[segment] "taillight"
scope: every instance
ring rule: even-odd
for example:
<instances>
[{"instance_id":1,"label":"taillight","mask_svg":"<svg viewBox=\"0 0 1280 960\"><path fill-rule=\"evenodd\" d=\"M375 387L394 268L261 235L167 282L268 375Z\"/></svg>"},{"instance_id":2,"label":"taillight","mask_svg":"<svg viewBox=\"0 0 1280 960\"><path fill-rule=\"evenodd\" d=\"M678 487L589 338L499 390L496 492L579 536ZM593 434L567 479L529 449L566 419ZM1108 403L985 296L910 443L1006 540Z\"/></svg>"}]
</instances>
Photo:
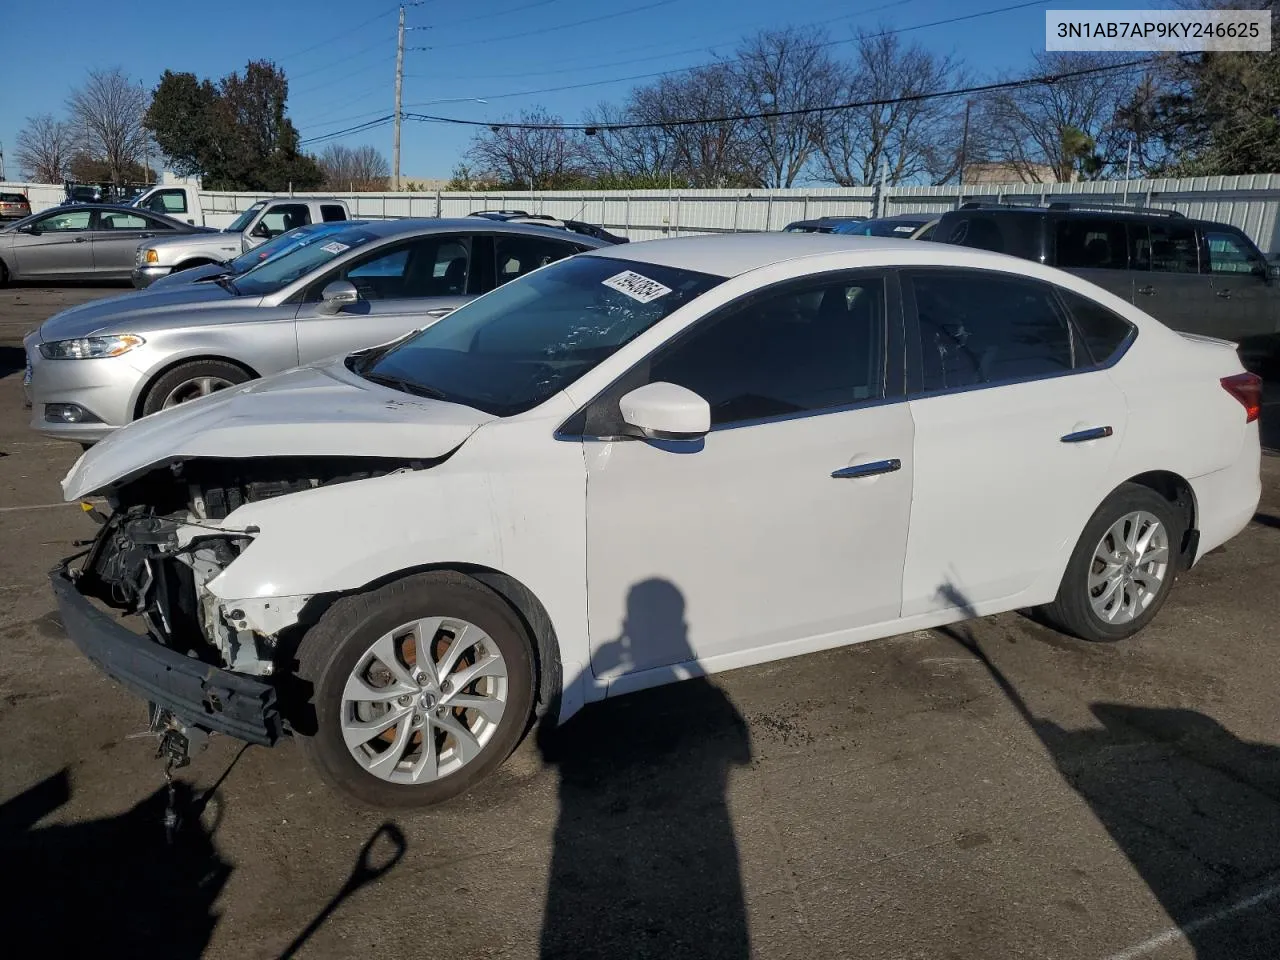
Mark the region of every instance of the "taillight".
<instances>
[{"instance_id":1,"label":"taillight","mask_svg":"<svg viewBox=\"0 0 1280 960\"><path fill-rule=\"evenodd\" d=\"M1242 373L1220 379L1222 387L1238 401L1239 401L1246 411L1246 423L1258 420L1261 410L1263 381L1258 375L1251 373Z\"/></svg>"}]
</instances>

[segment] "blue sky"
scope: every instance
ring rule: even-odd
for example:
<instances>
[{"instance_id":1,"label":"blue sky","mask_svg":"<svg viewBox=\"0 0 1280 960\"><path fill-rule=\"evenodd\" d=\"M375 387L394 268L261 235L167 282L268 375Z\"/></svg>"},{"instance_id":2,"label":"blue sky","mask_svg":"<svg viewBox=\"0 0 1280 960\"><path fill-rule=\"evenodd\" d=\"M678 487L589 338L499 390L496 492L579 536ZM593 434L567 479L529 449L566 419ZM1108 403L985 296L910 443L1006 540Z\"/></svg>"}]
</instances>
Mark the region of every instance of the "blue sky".
<instances>
[{"instance_id":1,"label":"blue sky","mask_svg":"<svg viewBox=\"0 0 1280 960\"><path fill-rule=\"evenodd\" d=\"M620 101L637 81L617 79L700 64L717 54L730 54L740 36L766 28L820 23L835 40L851 37L857 28L902 28L1011 5L1018 0L815 0L789 3L765 0L490 0L470 5L430 0L407 9L406 47L430 47L405 52L405 108L469 119L498 120L538 104L572 122L602 99ZM67 94L89 68L119 66L151 88L165 68L216 78L243 67L249 59L270 58L282 66L291 81L290 113L303 138L321 135L392 112L397 6L380 0L221 0L216 4L170 4L160 13L154 3L61 0L56 4L6 0L5 33L30 42L6 42L0 64L0 135L10 179L17 175L13 144L27 116L47 112L59 114ZM909 32L903 36L937 51L959 55L979 76L1023 68L1034 50L1043 50L1045 9L1134 9L1157 5L1137 0L1108 5L1067 0ZM402 169L404 176L447 177L467 145L471 131L446 125L405 122L402 143ZM348 145L372 144L391 158L392 130L389 125L340 140Z\"/></svg>"}]
</instances>

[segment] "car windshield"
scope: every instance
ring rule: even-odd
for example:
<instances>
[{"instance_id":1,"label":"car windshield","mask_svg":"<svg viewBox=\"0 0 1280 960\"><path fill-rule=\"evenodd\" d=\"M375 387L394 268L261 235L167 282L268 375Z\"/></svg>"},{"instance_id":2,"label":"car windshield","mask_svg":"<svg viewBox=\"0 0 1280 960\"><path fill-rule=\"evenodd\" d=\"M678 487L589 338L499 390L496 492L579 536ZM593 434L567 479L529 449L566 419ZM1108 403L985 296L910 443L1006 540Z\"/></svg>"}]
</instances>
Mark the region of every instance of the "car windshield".
<instances>
[{"instance_id":1,"label":"car windshield","mask_svg":"<svg viewBox=\"0 0 1280 960\"><path fill-rule=\"evenodd\" d=\"M258 201L240 214L223 232L234 233L242 232L248 224L261 209L266 206L266 201Z\"/></svg>"},{"instance_id":2,"label":"car windshield","mask_svg":"<svg viewBox=\"0 0 1280 960\"><path fill-rule=\"evenodd\" d=\"M321 268L340 254L376 239L375 235L364 229L349 228L323 236L324 243L306 243L260 263L234 280L236 290L243 296L265 296L276 292L311 272Z\"/></svg>"},{"instance_id":3,"label":"car windshield","mask_svg":"<svg viewBox=\"0 0 1280 960\"><path fill-rule=\"evenodd\" d=\"M650 327L725 279L675 268L595 256L578 256L555 263L502 286L383 353L370 355L371 363L352 365L361 376L415 393L424 393L503 417L529 410L561 391Z\"/></svg>"},{"instance_id":4,"label":"car windshield","mask_svg":"<svg viewBox=\"0 0 1280 960\"><path fill-rule=\"evenodd\" d=\"M833 231L840 234L866 236L908 238L928 221L901 220L885 218L838 224Z\"/></svg>"},{"instance_id":5,"label":"car windshield","mask_svg":"<svg viewBox=\"0 0 1280 960\"><path fill-rule=\"evenodd\" d=\"M235 275L243 274L266 261L297 248L310 244L320 237L332 234L343 228L349 229L349 224L329 224L307 225L281 235L236 257L227 264L228 271Z\"/></svg>"}]
</instances>

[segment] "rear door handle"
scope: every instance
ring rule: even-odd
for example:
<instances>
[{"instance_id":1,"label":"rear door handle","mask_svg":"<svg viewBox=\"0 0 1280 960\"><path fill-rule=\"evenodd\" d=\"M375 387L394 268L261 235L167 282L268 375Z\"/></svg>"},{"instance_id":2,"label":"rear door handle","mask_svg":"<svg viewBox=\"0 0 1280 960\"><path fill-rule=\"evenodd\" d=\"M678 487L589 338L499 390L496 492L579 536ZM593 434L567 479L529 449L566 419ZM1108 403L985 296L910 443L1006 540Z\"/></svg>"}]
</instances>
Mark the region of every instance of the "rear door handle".
<instances>
[{"instance_id":1,"label":"rear door handle","mask_svg":"<svg viewBox=\"0 0 1280 960\"><path fill-rule=\"evenodd\" d=\"M901 460L895 458L854 465L839 469L831 473L831 478L857 478L868 477L896 471L901 468Z\"/></svg>"},{"instance_id":2,"label":"rear door handle","mask_svg":"<svg viewBox=\"0 0 1280 960\"><path fill-rule=\"evenodd\" d=\"M1113 436L1113 428L1108 425L1089 428L1066 434L1060 438L1061 442L1068 443L1084 442Z\"/></svg>"},{"instance_id":3,"label":"rear door handle","mask_svg":"<svg viewBox=\"0 0 1280 960\"><path fill-rule=\"evenodd\" d=\"M145 232L138 234L138 238L142 239L154 237L154 233Z\"/></svg>"},{"instance_id":4,"label":"rear door handle","mask_svg":"<svg viewBox=\"0 0 1280 960\"><path fill-rule=\"evenodd\" d=\"M1151 296L1155 295L1156 291L1155 287L1152 285L1148 285L1137 289L1137 293L1146 296Z\"/></svg>"},{"instance_id":5,"label":"rear door handle","mask_svg":"<svg viewBox=\"0 0 1280 960\"><path fill-rule=\"evenodd\" d=\"M81 243L88 242L89 238L83 237L75 237L74 240L75 243Z\"/></svg>"},{"instance_id":6,"label":"rear door handle","mask_svg":"<svg viewBox=\"0 0 1280 960\"><path fill-rule=\"evenodd\" d=\"M1231 292L1227 289L1223 289L1225 290L1220 290L1216 293L1217 297L1227 300L1231 300Z\"/></svg>"}]
</instances>

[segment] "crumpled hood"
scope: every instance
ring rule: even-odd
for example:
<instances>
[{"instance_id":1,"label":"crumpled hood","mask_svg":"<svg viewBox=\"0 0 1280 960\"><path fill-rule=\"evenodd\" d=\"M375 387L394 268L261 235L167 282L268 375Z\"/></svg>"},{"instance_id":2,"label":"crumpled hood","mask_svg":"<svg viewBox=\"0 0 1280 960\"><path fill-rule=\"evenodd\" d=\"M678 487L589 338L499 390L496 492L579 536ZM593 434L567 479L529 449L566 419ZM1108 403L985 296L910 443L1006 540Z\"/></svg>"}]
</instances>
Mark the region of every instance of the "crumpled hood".
<instances>
[{"instance_id":1,"label":"crumpled hood","mask_svg":"<svg viewBox=\"0 0 1280 960\"><path fill-rule=\"evenodd\" d=\"M157 322L162 326L173 326L173 316L212 306L223 306L231 303L255 306L261 302L260 297L237 297L216 283L202 283L167 287L156 290L133 291L120 296L97 300L71 307L52 316L39 326L38 334L43 341L70 339L100 333L135 333L154 328Z\"/></svg>"},{"instance_id":2,"label":"crumpled hood","mask_svg":"<svg viewBox=\"0 0 1280 960\"><path fill-rule=\"evenodd\" d=\"M432 459L446 455L463 443L477 428L496 418L470 407L418 397L365 381L348 371L342 359L296 369L234 387L143 418L118 430L85 452L62 481L64 498L74 500L101 492L161 465L194 458L245 458L283 456L350 456Z\"/></svg>"}]
</instances>

